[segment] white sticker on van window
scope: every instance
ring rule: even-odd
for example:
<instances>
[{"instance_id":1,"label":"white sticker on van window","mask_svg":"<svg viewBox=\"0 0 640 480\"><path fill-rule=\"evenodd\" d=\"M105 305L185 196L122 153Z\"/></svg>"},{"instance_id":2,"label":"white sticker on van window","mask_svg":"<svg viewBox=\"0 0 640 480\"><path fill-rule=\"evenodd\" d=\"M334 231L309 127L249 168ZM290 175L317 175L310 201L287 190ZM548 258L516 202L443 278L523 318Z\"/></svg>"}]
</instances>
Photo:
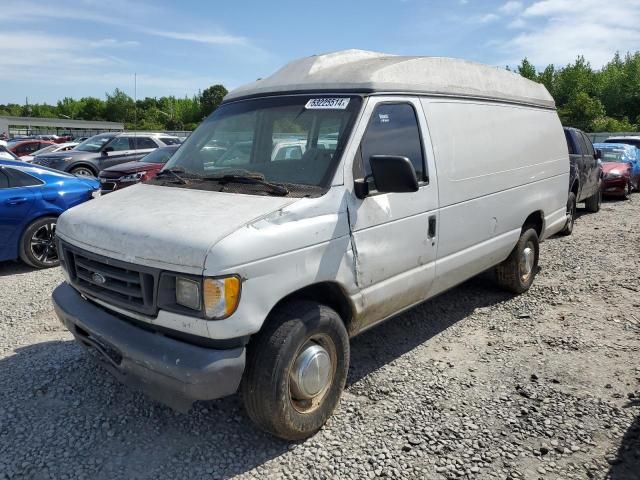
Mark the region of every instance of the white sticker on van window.
<instances>
[{"instance_id":1,"label":"white sticker on van window","mask_svg":"<svg viewBox=\"0 0 640 480\"><path fill-rule=\"evenodd\" d=\"M350 98L315 98L308 101L305 106L306 109L338 109L342 110L346 109L349 103Z\"/></svg>"}]
</instances>

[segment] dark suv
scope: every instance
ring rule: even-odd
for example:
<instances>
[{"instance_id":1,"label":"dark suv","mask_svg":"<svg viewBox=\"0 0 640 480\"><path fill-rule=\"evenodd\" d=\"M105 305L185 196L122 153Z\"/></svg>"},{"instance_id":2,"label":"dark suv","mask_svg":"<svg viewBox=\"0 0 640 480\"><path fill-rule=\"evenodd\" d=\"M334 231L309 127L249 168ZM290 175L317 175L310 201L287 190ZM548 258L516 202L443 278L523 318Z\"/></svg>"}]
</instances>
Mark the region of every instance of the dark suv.
<instances>
[{"instance_id":1,"label":"dark suv","mask_svg":"<svg viewBox=\"0 0 640 480\"><path fill-rule=\"evenodd\" d=\"M44 166L78 175L91 176L96 177L100 171L115 165L131 161L138 160L156 148L180 143L180 138L160 133L142 132L113 132L96 135L77 145L73 150L37 156L31 163Z\"/></svg>"},{"instance_id":2,"label":"dark suv","mask_svg":"<svg viewBox=\"0 0 640 480\"><path fill-rule=\"evenodd\" d=\"M592 143L585 133L575 128L565 127L564 131L568 147L570 162L570 170L569 191L567 205L567 223L561 233L565 235L571 235L575 219L577 203L585 202L586 209L590 212L599 212L602 200L602 167Z\"/></svg>"}]
</instances>

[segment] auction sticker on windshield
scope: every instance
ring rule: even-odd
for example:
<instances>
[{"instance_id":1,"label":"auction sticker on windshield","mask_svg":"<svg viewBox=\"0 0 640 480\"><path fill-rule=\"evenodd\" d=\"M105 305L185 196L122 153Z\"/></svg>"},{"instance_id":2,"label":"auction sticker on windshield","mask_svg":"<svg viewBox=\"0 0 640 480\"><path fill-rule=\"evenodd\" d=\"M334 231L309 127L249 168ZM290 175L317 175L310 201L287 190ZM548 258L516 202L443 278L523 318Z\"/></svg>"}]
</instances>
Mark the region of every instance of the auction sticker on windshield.
<instances>
[{"instance_id":1,"label":"auction sticker on windshield","mask_svg":"<svg viewBox=\"0 0 640 480\"><path fill-rule=\"evenodd\" d=\"M349 103L350 98L315 98L308 101L305 106L306 109L338 109L342 110L346 109Z\"/></svg>"}]
</instances>

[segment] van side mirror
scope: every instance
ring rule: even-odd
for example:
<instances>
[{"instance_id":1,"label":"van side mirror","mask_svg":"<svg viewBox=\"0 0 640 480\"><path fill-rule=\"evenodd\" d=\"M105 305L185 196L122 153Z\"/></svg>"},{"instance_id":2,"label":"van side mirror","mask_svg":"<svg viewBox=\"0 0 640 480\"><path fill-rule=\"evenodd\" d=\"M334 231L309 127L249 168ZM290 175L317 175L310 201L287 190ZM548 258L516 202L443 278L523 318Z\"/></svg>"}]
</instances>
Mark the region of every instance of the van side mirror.
<instances>
[{"instance_id":1,"label":"van side mirror","mask_svg":"<svg viewBox=\"0 0 640 480\"><path fill-rule=\"evenodd\" d=\"M385 193L393 193L414 192L419 189L418 180L413 166L409 158L403 156L375 155L370 157L370 164L374 181L378 192Z\"/></svg>"},{"instance_id":2,"label":"van side mirror","mask_svg":"<svg viewBox=\"0 0 640 480\"><path fill-rule=\"evenodd\" d=\"M108 153L114 151L113 147L107 146L109 147L105 147L102 151L103 155L108 155Z\"/></svg>"},{"instance_id":3,"label":"van side mirror","mask_svg":"<svg viewBox=\"0 0 640 480\"><path fill-rule=\"evenodd\" d=\"M601 159L602 157L602 150L600 149L595 149L595 155L594 155L596 159Z\"/></svg>"}]
</instances>

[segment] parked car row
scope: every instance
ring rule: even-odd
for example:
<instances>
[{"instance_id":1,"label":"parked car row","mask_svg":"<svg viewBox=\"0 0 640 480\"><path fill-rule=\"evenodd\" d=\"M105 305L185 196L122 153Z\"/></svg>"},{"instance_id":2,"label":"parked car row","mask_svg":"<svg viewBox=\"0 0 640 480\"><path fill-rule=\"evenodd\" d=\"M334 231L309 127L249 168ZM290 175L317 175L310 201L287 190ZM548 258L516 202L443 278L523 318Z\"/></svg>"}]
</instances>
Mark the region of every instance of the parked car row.
<instances>
[{"instance_id":1,"label":"parked car row","mask_svg":"<svg viewBox=\"0 0 640 480\"><path fill-rule=\"evenodd\" d=\"M640 148L634 145L640 145L640 137L612 137L601 143L592 144L586 134L575 128L564 127L570 159L570 172L569 191L567 203L567 222L561 233L565 235L570 235L573 229L577 204L583 202L587 211L592 212L599 211L603 196L618 196L626 199L634 191L640 191Z\"/></svg>"}]
</instances>

